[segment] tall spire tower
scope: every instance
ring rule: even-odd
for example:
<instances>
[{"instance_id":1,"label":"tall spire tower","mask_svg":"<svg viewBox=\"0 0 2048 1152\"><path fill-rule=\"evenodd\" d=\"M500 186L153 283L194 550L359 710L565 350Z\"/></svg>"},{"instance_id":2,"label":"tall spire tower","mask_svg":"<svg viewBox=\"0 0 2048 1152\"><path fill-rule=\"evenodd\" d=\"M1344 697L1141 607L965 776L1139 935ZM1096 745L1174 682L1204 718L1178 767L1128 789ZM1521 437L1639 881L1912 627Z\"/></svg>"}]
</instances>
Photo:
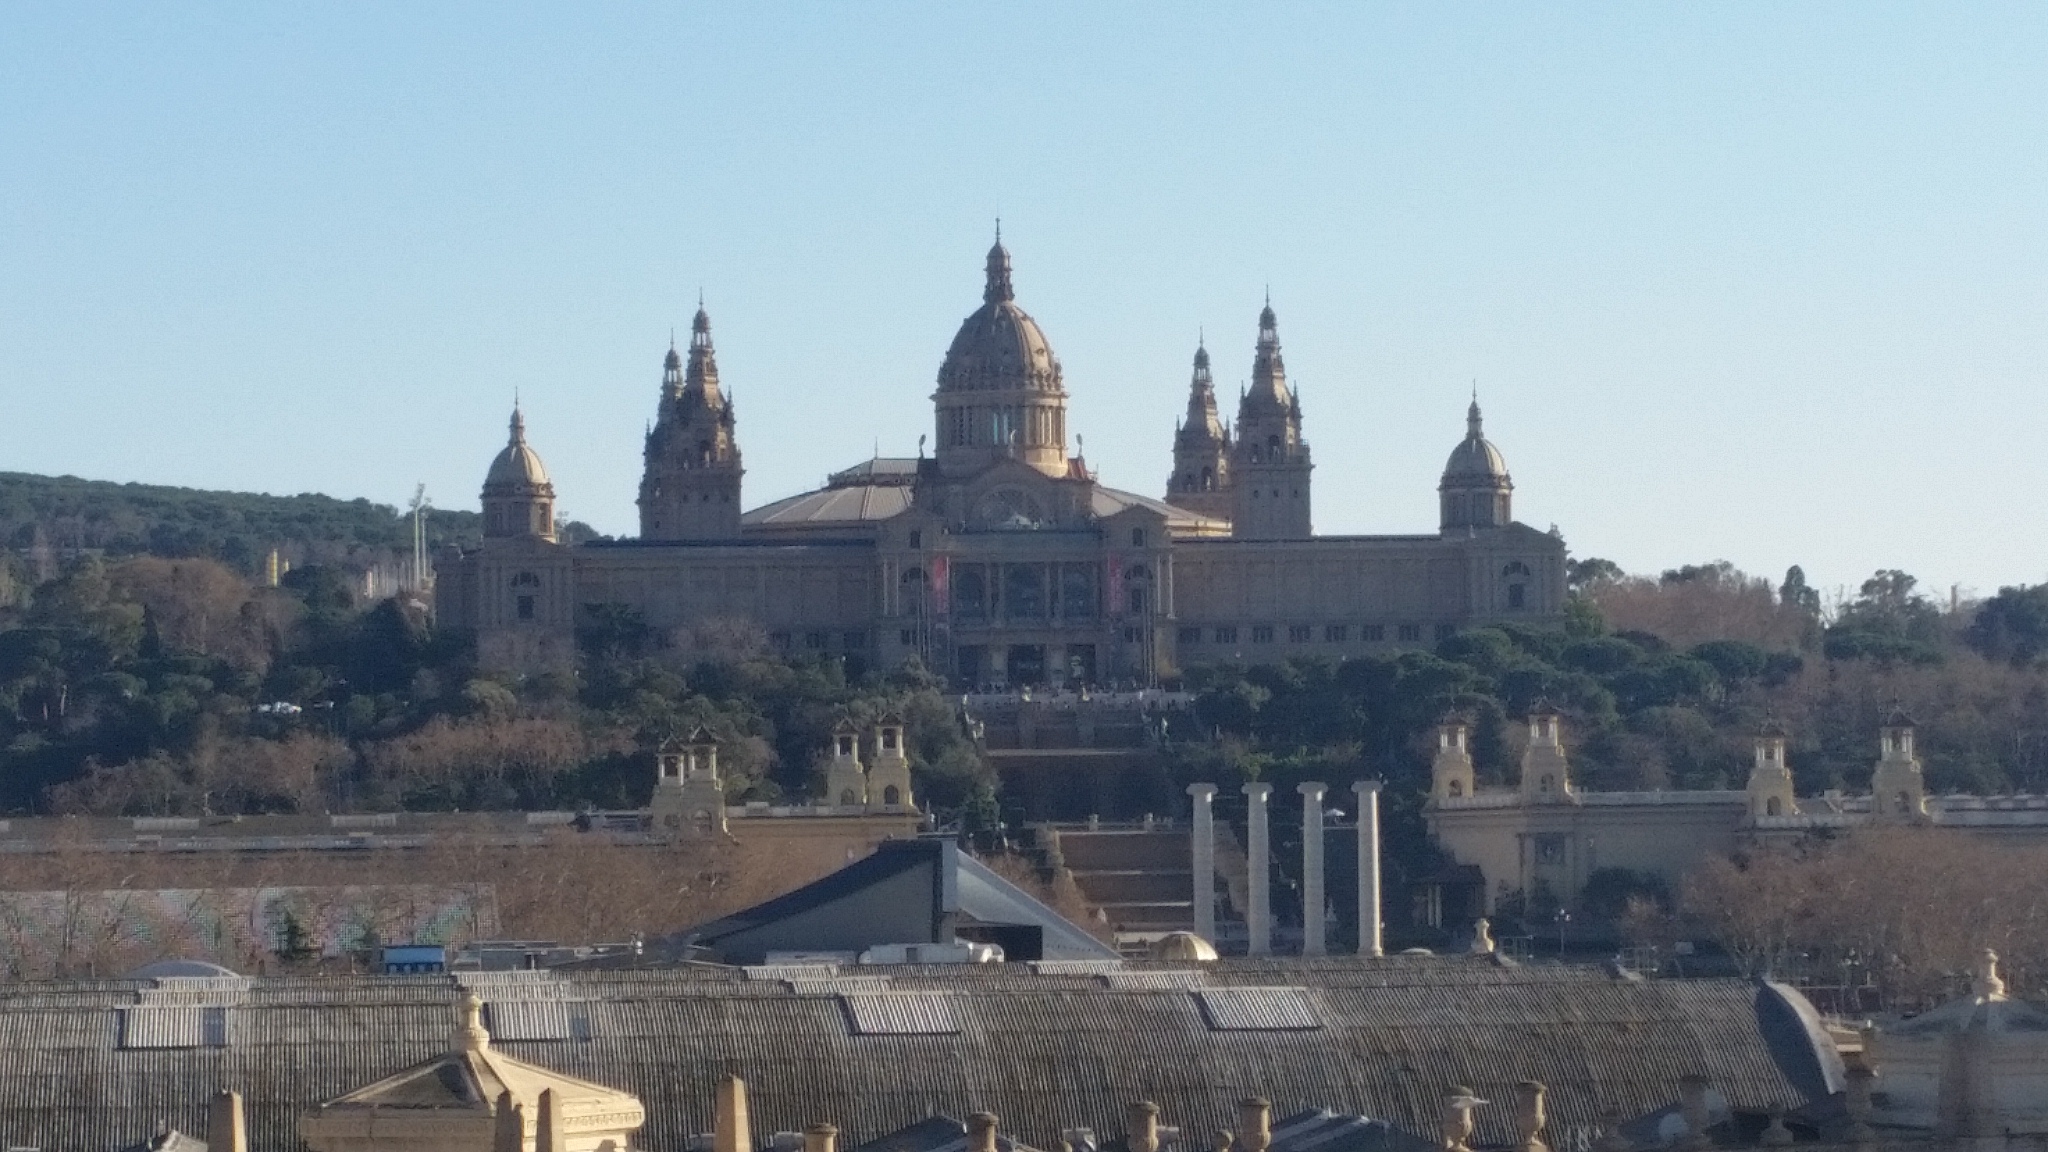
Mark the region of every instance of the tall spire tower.
<instances>
[{"instance_id":1,"label":"tall spire tower","mask_svg":"<svg viewBox=\"0 0 2048 1152\"><path fill-rule=\"evenodd\" d=\"M646 436L644 473L639 499L642 539L660 541L734 540L740 536L742 461L736 438L732 404L721 390L708 316L701 303L693 321L687 363L673 344L666 356L657 419Z\"/></svg>"},{"instance_id":2,"label":"tall spire tower","mask_svg":"<svg viewBox=\"0 0 2048 1152\"><path fill-rule=\"evenodd\" d=\"M1277 331L1277 316L1268 301L1260 314L1251 385L1241 398L1230 454L1233 536L1250 539L1297 539L1311 536L1310 483L1312 467L1309 446L1301 434L1301 407L1298 396L1289 389Z\"/></svg>"},{"instance_id":3,"label":"tall spire tower","mask_svg":"<svg viewBox=\"0 0 2048 1152\"><path fill-rule=\"evenodd\" d=\"M1208 351L1198 342L1186 415L1176 431L1173 450L1174 468L1167 485L1167 502L1204 516L1228 520L1232 514L1230 458L1231 436L1219 417Z\"/></svg>"}]
</instances>

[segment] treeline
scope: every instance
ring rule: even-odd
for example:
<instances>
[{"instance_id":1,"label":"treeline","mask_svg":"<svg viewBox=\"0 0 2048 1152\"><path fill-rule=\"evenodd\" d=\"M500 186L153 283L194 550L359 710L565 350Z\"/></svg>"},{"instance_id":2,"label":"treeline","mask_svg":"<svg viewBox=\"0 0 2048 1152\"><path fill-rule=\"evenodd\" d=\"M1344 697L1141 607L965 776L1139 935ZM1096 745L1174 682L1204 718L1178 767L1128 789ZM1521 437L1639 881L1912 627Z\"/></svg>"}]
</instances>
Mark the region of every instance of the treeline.
<instances>
[{"instance_id":1,"label":"treeline","mask_svg":"<svg viewBox=\"0 0 2048 1152\"><path fill-rule=\"evenodd\" d=\"M35 581L52 579L65 560L87 552L113 558L141 555L213 559L249 577L263 574L273 549L291 566L324 565L354 572L402 570L413 554L413 530L410 512L364 499L344 500L317 494L277 496L0 472L0 545L22 560ZM475 547L481 540L481 516L475 511L434 509L424 519L429 554L447 544ZM560 526L564 539L595 539L593 528L570 521Z\"/></svg>"},{"instance_id":2,"label":"treeline","mask_svg":"<svg viewBox=\"0 0 2048 1152\"><path fill-rule=\"evenodd\" d=\"M576 674L496 679L477 672L471 644L435 630L421 605L397 599L362 601L354 581L330 566L297 567L272 589L213 560L139 557L111 561L89 554L72 559L56 577L30 587L16 559L0 612L0 809L12 812L83 812L126 815L327 811L627 807L644 805L652 787L652 752L662 740L706 725L727 745L723 763L734 800L809 796L830 729L842 715L869 720L890 709L905 716L921 786L940 805L960 806L989 783L936 680L916 673L850 680L838 662L791 663L768 656L764 639L743 627L718 628L718 649L657 646L631 613L603 613L582 633L583 658Z\"/></svg>"}]
</instances>

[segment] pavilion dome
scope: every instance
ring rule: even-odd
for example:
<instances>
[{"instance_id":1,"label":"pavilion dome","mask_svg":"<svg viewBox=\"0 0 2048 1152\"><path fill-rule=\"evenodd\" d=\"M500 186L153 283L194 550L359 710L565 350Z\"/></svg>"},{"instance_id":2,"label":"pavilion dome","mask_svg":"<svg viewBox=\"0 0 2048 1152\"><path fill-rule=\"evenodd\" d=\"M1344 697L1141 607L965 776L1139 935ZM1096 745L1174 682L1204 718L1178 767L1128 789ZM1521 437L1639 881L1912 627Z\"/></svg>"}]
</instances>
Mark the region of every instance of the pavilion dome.
<instances>
[{"instance_id":1,"label":"pavilion dome","mask_svg":"<svg viewBox=\"0 0 2048 1152\"><path fill-rule=\"evenodd\" d=\"M1479 407L1475 399L1468 411L1468 435L1451 452L1443 473L1443 482L1446 487L1503 484L1509 480L1509 474L1503 455L1483 434Z\"/></svg>"},{"instance_id":2,"label":"pavilion dome","mask_svg":"<svg viewBox=\"0 0 2048 1152\"><path fill-rule=\"evenodd\" d=\"M509 442L493 461L487 473L485 488L493 491L546 488L551 484L541 457L525 441L523 417L516 406L511 419Z\"/></svg>"}]
</instances>

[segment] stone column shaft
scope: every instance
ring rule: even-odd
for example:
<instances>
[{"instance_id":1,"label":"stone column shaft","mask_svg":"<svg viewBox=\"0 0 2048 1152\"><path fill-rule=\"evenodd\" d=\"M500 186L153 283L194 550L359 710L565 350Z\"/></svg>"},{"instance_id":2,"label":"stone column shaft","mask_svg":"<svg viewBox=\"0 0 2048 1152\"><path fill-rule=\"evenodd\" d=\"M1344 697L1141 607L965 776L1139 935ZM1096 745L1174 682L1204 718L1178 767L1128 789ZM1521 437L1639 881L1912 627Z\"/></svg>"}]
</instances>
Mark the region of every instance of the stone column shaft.
<instances>
[{"instance_id":1,"label":"stone column shaft","mask_svg":"<svg viewBox=\"0 0 2048 1152\"><path fill-rule=\"evenodd\" d=\"M1320 782L1303 782L1296 788L1302 799L1303 831L1303 956L1318 956L1326 954L1324 833L1323 800L1327 787Z\"/></svg>"},{"instance_id":2,"label":"stone column shaft","mask_svg":"<svg viewBox=\"0 0 2048 1152\"><path fill-rule=\"evenodd\" d=\"M1191 849L1193 916L1195 933L1213 945L1216 939L1215 898L1215 835L1213 813L1213 798L1218 790L1214 784L1192 784L1187 789L1193 801Z\"/></svg>"},{"instance_id":3,"label":"stone column shaft","mask_svg":"<svg viewBox=\"0 0 2048 1152\"><path fill-rule=\"evenodd\" d=\"M1272 789L1270 783L1246 783L1242 788L1248 803L1248 843L1249 885L1247 917L1248 951L1251 956L1271 955L1270 862L1268 799Z\"/></svg>"},{"instance_id":4,"label":"stone column shaft","mask_svg":"<svg viewBox=\"0 0 2048 1152\"><path fill-rule=\"evenodd\" d=\"M1358 954L1377 957L1384 954L1382 929L1381 878L1378 797L1381 786L1380 781L1357 781L1351 786L1358 799L1357 829L1358 881Z\"/></svg>"}]
</instances>

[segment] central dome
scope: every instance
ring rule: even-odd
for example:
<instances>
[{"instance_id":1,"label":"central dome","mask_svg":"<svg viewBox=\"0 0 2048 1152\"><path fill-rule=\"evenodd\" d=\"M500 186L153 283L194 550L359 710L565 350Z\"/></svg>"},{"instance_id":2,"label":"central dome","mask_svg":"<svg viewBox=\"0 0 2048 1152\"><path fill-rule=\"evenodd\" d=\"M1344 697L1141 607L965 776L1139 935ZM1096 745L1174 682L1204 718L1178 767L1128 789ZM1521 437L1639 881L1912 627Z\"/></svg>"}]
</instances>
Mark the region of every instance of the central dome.
<instances>
[{"instance_id":1,"label":"central dome","mask_svg":"<svg viewBox=\"0 0 2048 1152\"><path fill-rule=\"evenodd\" d=\"M964 320L939 370L935 404L938 466L944 475L959 477L975 474L1003 460L1018 460L1052 477L1066 476L1071 467L1065 451L1065 397L1060 366L1040 326L1015 302L1009 254L998 237L987 258L983 305Z\"/></svg>"},{"instance_id":2,"label":"central dome","mask_svg":"<svg viewBox=\"0 0 2048 1152\"><path fill-rule=\"evenodd\" d=\"M988 254L984 304L964 320L946 355L937 380L940 391L973 390L1058 390L1061 383L1061 369L1040 326L1014 300L1009 255L999 239Z\"/></svg>"}]
</instances>

